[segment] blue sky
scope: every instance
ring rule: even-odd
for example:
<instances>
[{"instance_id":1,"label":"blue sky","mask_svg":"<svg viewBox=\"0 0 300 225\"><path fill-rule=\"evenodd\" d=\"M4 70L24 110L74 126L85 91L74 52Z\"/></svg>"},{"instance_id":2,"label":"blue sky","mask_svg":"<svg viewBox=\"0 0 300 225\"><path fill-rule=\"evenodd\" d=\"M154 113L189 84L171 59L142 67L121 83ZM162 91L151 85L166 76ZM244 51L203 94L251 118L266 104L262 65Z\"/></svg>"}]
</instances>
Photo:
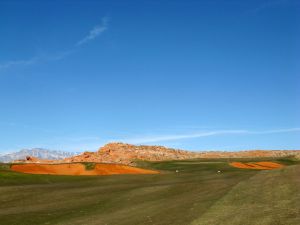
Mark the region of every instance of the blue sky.
<instances>
[{"instance_id":1,"label":"blue sky","mask_svg":"<svg viewBox=\"0 0 300 225\"><path fill-rule=\"evenodd\" d=\"M156 144L192 150L291 149L300 149L300 54L300 1L287 0L277 1L202 1L188 0L158 1L154 0L52 1L9 1L1 0L0 8L0 153L14 151L23 148L39 147L70 151L93 150L110 141L120 141L138 144Z\"/></svg>"}]
</instances>

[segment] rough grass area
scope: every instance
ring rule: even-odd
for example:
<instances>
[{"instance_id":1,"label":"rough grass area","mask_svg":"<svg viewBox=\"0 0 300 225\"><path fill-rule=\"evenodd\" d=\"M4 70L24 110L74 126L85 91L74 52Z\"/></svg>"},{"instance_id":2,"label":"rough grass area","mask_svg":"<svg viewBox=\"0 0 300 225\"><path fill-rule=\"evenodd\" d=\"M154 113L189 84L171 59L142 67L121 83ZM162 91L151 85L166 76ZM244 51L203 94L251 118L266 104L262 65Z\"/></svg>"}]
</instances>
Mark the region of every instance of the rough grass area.
<instances>
[{"instance_id":1,"label":"rough grass area","mask_svg":"<svg viewBox=\"0 0 300 225\"><path fill-rule=\"evenodd\" d=\"M161 170L162 174L148 175L124 175L83 177L79 176L60 176L23 174L10 171L9 166L0 164L0 224L28 225L35 224L64 224L131 225L147 224L166 225L205 224L209 225L226 224L276 224L289 225L300 224L299 219L300 212L299 183L300 165L295 165L294 161L280 159L276 161L288 165L282 169L267 171L245 170L232 167L228 165L229 159L196 160L161 162L154 163L144 162L138 162L141 167Z\"/></svg>"},{"instance_id":2,"label":"rough grass area","mask_svg":"<svg viewBox=\"0 0 300 225\"><path fill-rule=\"evenodd\" d=\"M5 171L9 171L10 169L10 164L1 164L0 162L0 172L3 171L1 172Z\"/></svg>"}]
</instances>

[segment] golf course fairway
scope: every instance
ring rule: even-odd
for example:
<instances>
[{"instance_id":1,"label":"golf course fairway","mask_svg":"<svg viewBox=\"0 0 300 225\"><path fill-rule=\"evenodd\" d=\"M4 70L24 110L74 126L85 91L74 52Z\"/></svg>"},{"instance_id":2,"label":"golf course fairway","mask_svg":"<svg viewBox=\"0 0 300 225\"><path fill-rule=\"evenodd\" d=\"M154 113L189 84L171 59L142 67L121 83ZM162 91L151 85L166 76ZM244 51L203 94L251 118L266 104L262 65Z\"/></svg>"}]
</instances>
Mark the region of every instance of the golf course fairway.
<instances>
[{"instance_id":1,"label":"golf course fairway","mask_svg":"<svg viewBox=\"0 0 300 225\"><path fill-rule=\"evenodd\" d=\"M200 159L194 160L159 162L139 162L138 167L161 172L157 174L127 174L108 176L80 176L28 174L11 171L11 164L0 164L0 224L23 225L41 224L78 225L86 224L109 225L137 225L141 224L174 225L219 225L257 224L268 225L296 225L300 224L300 163L287 159L246 159L242 160L218 159ZM268 162L277 163L284 166L272 170L246 169L230 166L231 162L251 163Z\"/></svg>"}]
</instances>

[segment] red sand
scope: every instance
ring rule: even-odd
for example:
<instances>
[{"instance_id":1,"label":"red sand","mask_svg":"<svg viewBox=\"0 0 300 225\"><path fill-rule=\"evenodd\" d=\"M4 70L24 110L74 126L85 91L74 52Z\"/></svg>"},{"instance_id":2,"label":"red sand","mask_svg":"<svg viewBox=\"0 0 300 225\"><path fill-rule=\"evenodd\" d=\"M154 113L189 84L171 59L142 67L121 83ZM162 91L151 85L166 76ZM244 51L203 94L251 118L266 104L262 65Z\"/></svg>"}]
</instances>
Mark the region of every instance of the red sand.
<instances>
[{"instance_id":1,"label":"red sand","mask_svg":"<svg viewBox=\"0 0 300 225\"><path fill-rule=\"evenodd\" d=\"M11 170L18 172L33 174L41 174L64 175L102 175L123 174L158 174L158 171L150 170L116 164L96 164L94 169L90 170L86 170L84 165L79 163L74 163L70 164L16 164L11 166Z\"/></svg>"},{"instance_id":2,"label":"red sand","mask_svg":"<svg viewBox=\"0 0 300 225\"><path fill-rule=\"evenodd\" d=\"M283 165L278 163L270 162L258 162L255 164L259 164L258 165L267 167L272 168L276 168L274 169L279 168L283 167Z\"/></svg>"},{"instance_id":3,"label":"red sand","mask_svg":"<svg viewBox=\"0 0 300 225\"><path fill-rule=\"evenodd\" d=\"M278 163L270 162L261 162L249 163L235 162L231 162L230 165L237 168L249 169L253 169L268 170L275 169L283 167L283 165Z\"/></svg>"}]
</instances>

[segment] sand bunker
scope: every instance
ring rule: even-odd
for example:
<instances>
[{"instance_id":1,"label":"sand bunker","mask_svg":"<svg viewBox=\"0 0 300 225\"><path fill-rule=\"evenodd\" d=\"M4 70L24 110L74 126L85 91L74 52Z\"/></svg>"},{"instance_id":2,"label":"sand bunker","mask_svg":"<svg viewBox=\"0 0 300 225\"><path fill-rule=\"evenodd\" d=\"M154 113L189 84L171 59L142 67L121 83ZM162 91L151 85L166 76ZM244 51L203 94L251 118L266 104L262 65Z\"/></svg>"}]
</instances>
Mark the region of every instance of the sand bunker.
<instances>
[{"instance_id":1,"label":"sand bunker","mask_svg":"<svg viewBox=\"0 0 300 225\"><path fill-rule=\"evenodd\" d=\"M247 163L237 162L231 162L230 165L237 168L250 169L268 170L275 169L283 167L283 165L278 163L270 162L251 162Z\"/></svg>"},{"instance_id":2,"label":"sand bunker","mask_svg":"<svg viewBox=\"0 0 300 225\"><path fill-rule=\"evenodd\" d=\"M64 175L101 175L124 174L155 174L159 173L158 171L150 170L143 169L139 168L116 164L96 164L94 169L90 170L86 170L85 166L80 163L73 163L71 164L16 164L11 166L11 170L18 172L33 174L41 174Z\"/></svg>"}]
</instances>

